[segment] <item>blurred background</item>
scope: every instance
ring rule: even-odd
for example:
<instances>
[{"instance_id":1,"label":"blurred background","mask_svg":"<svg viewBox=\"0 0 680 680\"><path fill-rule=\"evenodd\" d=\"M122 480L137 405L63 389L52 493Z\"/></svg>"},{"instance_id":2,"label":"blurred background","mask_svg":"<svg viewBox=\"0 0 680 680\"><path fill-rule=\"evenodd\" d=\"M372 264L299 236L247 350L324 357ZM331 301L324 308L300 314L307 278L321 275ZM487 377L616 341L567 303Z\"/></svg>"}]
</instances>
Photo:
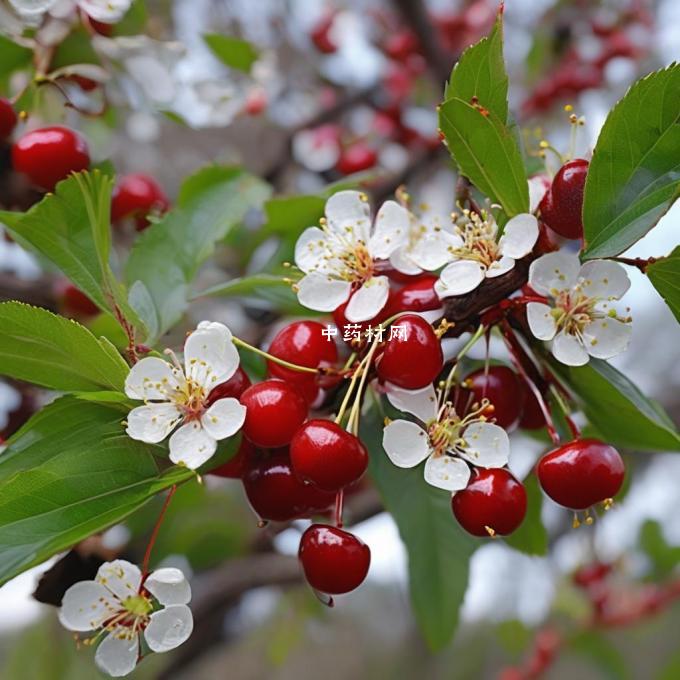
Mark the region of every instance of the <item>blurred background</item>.
<instances>
[{"instance_id":1,"label":"blurred background","mask_svg":"<svg viewBox=\"0 0 680 680\"><path fill-rule=\"evenodd\" d=\"M481 541L475 552L457 634L448 648L433 655L418 633L409 604L407 561L396 527L368 483L348 504L357 534L371 546L373 560L368 580L357 592L337 598L336 608L326 609L301 582L295 556L304 521L259 529L238 481L207 477L204 485L186 484L176 495L154 551L155 563L180 566L193 575L195 635L173 654L157 655L141 664L131 677L258 680L375 678L533 678L575 678L680 679L678 580L676 567L680 554L680 458L673 454L653 455L643 451L627 454L630 483L622 500L593 526L573 530L566 512L544 499L541 516L550 533L547 556L527 556L498 541ZM437 133L436 110L447 76L461 51L491 30L498 4L490 0L151 0L135 3L115 36L81 36L54 6L38 28L40 39L76 50L88 45L112 69L105 85L88 89L75 81L43 94L39 107L46 122L63 119L87 135L95 162L111 162L118 173L149 173L173 199L183 178L210 161L237 163L269 182L275 194L318 194L329 184L360 173L376 200L383 200L404 183L417 199L450 209L457 179ZM510 106L522 128L526 152L541 170L539 143L543 138L566 153L571 131L565 105L586 118L576 143L576 156L588 156L609 109L635 79L680 58L680 4L675 0L624 0L596 1L506 0L505 51L510 80ZM0 677L12 680L97 678L88 648L79 650L57 621L54 608L32 598L39 578L53 566L40 587L45 600L62 570L84 572L110 555L140 556L158 509L148 506L128 521L0 587ZM635 270L628 298L635 322L632 347L614 364L680 421L680 344L675 319L644 276ZM267 270L289 258L293 239L259 213L250 215L200 274L199 289L242 274ZM20 299L98 324L63 292L63 282L17 245L0 237L0 299ZM292 302L270 299L199 300L191 307L187 327L204 318L224 321L242 338L263 346L285 319L300 311ZM48 396L22 384L0 380L0 437L8 438ZM678 206L626 256L666 255L677 243ZM511 470L524 477L547 444L520 433L513 436ZM252 49L245 70L220 60L220 42L205 35L241 37ZM5 208L26 208L31 193L0 178L0 200ZM0 2L0 32L11 36L24 29L10 2ZM607 596L622 612L609 626L593 625L593 612ZM596 564L606 571L607 593L595 592L582 568ZM134 235L118 234L121 250ZM505 358L501 344L492 347L494 357ZM14 92L23 84L12 80L6 86Z\"/></svg>"}]
</instances>

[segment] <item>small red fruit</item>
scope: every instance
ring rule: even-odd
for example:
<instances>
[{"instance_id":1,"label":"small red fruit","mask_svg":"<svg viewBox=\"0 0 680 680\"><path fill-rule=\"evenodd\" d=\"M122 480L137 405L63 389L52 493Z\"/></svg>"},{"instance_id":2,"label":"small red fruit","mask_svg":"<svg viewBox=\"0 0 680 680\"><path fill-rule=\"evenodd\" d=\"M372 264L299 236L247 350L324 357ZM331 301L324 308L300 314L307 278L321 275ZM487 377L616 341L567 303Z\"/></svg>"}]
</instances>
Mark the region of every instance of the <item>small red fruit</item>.
<instances>
[{"instance_id":1,"label":"small red fruit","mask_svg":"<svg viewBox=\"0 0 680 680\"><path fill-rule=\"evenodd\" d=\"M601 584L609 575L613 569L613 565L609 563L596 561L578 568L573 575L573 582L578 586L584 589L588 589L594 586Z\"/></svg>"},{"instance_id":2,"label":"small red fruit","mask_svg":"<svg viewBox=\"0 0 680 680\"><path fill-rule=\"evenodd\" d=\"M245 390L250 387L252 383L244 370L239 366L233 376L226 381L215 386L210 392L206 401L208 407L219 399L228 398L234 398L239 399Z\"/></svg>"},{"instance_id":3,"label":"small red fruit","mask_svg":"<svg viewBox=\"0 0 680 680\"><path fill-rule=\"evenodd\" d=\"M284 521L324 513L332 507L335 501L335 494L323 491L309 484L306 484L293 473L286 449L264 457L253 456L248 460L243 478L244 490L255 513L265 520Z\"/></svg>"},{"instance_id":4,"label":"small red fruit","mask_svg":"<svg viewBox=\"0 0 680 680\"><path fill-rule=\"evenodd\" d=\"M88 297L82 292L68 281L57 281L54 286L55 290L55 294L59 303L60 311L66 316L76 319L91 316L97 315L100 311L97 305Z\"/></svg>"},{"instance_id":5,"label":"small red fruit","mask_svg":"<svg viewBox=\"0 0 680 680\"><path fill-rule=\"evenodd\" d=\"M14 143L12 150L12 162L15 171L25 174L35 185L52 192L58 182L64 179L71 173L87 169L90 163L90 158L87 144L83 137L73 130L63 126L52 126L34 130L25 134Z\"/></svg>"},{"instance_id":6,"label":"small red fruit","mask_svg":"<svg viewBox=\"0 0 680 680\"><path fill-rule=\"evenodd\" d=\"M443 367L443 356L440 342L430 324L421 317L414 314L409 314L399 318L386 333L387 341L382 355L377 365L377 371L380 378L405 389L420 389L433 382Z\"/></svg>"},{"instance_id":7,"label":"small red fruit","mask_svg":"<svg viewBox=\"0 0 680 680\"><path fill-rule=\"evenodd\" d=\"M359 480L368 467L368 452L360 440L330 420L314 419L303 424L292 439L290 447L291 462L296 475L326 491L337 491Z\"/></svg>"},{"instance_id":8,"label":"small red fruit","mask_svg":"<svg viewBox=\"0 0 680 680\"><path fill-rule=\"evenodd\" d=\"M0 97L0 140L5 140L12 134L17 122L17 115L11 103L5 98Z\"/></svg>"},{"instance_id":9,"label":"small red fruit","mask_svg":"<svg viewBox=\"0 0 680 680\"><path fill-rule=\"evenodd\" d=\"M542 219L556 233L566 238L573 239L583 238L583 230L582 213L584 189L589 163L583 159L574 159L564 164L555 177L550 188L546 193L539 206Z\"/></svg>"},{"instance_id":10,"label":"small red fruit","mask_svg":"<svg viewBox=\"0 0 680 680\"><path fill-rule=\"evenodd\" d=\"M248 468L251 458L256 454L256 450L253 444L246 438L242 436L238 451L234 456L224 464L210 471L209 474L225 478L238 479L242 479Z\"/></svg>"},{"instance_id":11,"label":"small red fruit","mask_svg":"<svg viewBox=\"0 0 680 680\"><path fill-rule=\"evenodd\" d=\"M458 492L453 495L451 502L453 513L459 523L466 531L475 536L508 535L520 526L526 513L527 499L525 488L508 470L500 468L484 469L474 468L472 479L464 490Z\"/></svg>"},{"instance_id":12,"label":"small red fruit","mask_svg":"<svg viewBox=\"0 0 680 680\"><path fill-rule=\"evenodd\" d=\"M333 315L334 321L340 332L340 336L344 341L352 346L362 343L366 340L365 332L370 327L378 325L389 317L390 313L390 302L388 298L388 301L381 311L372 319L360 323L350 322L345 315L345 311L349 301L342 304L334 310Z\"/></svg>"},{"instance_id":13,"label":"small red fruit","mask_svg":"<svg viewBox=\"0 0 680 680\"><path fill-rule=\"evenodd\" d=\"M422 312L439 309L442 305L441 301L434 289L434 285L439 277L428 275L421 277L417 280L406 285L390 297L389 304L390 315L403 311Z\"/></svg>"},{"instance_id":14,"label":"small red fruit","mask_svg":"<svg viewBox=\"0 0 680 680\"><path fill-rule=\"evenodd\" d=\"M354 535L341 529L324 525L314 524L305 531L300 542L299 557L306 579L315 590L328 594L342 594L354 590L364 581L369 569L371 556L369 547Z\"/></svg>"},{"instance_id":15,"label":"small red fruit","mask_svg":"<svg viewBox=\"0 0 680 680\"><path fill-rule=\"evenodd\" d=\"M545 417L536 397L533 392L528 387L525 391L525 397L522 414L519 423L519 427L523 429L533 430L537 430L546 426Z\"/></svg>"},{"instance_id":16,"label":"small red fruit","mask_svg":"<svg viewBox=\"0 0 680 680\"><path fill-rule=\"evenodd\" d=\"M163 213L167 211L170 205L168 197L155 179L145 174L132 174L121 177L113 193L111 207L111 218L113 222L118 222L125 218L134 217L138 232L149 226L148 215L153 212Z\"/></svg>"},{"instance_id":17,"label":"small red fruit","mask_svg":"<svg viewBox=\"0 0 680 680\"><path fill-rule=\"evenodd\" d=\"M277 380L268 380L248 387L240 397L240 402L248 409L242 430L245 436L257 446L265 448L274 448L287 445L307 416L307 402L297 389L289 383Z\"/></svg>"},{"instance_id":18,"label":"small red fruit","mask_svg":"<svg viewBox=\"0 0 680 680\"><path fill-rule=\"evenodd\" d=\"M561 505L574 510L584 510L598 503L614 497L622 486L625 474L624 463L619 453L614 447L595 439L580 439L568 443L545 455L538 463L537 474L541 487L550 498Z\"/></svg>"},{"instance_id":19,"label":"small red fruit","mask_svg":"<svg viewBox=\"0 0 680 680\"><path fill-rule=\"evenodd\" d=\"M343 150L336 165L336 169L343 175L349 175L369 169L376 165L378 157L376 151L366 143L361 141L357 141Z\"/></svg>"},{"instance_id":20,"label":"small red fruit","mask_svg":"<svg viewBox=\"0 0 680 680\"><path fill-rule=\"evenodd\" d=\"M318 51L324 54L331 54L337 51L337 46L330 35L335 17L334 12L330 12L319 20L310 33L310 37L314 45Z\"/></svg>"}]
</instances>

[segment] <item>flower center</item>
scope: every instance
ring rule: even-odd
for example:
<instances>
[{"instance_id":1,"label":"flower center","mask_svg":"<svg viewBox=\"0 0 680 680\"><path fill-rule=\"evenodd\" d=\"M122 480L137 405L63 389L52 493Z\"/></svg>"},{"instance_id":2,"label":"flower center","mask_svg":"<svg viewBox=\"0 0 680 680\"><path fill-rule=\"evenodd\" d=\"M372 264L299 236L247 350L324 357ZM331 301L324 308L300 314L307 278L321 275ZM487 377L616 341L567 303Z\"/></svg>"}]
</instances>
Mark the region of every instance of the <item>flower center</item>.
<instances>
[{"instance_id":1,"label":"flower center","mask_svg":"<svg viewBox=\"0 0 680 680\"><path fill-rule=\"evenodd\" d=\"M205 412L205 401L207 396L205 388L194 380L190 378L185 379L173 396L173 401L178 408L183 412L187 420L195 419L199 418Z\"/></svg>"},{"instance_id":2,"label":"flower center","mask_svg":"<svg viewBox=\"0 0 680 680\"><path fill-rule=\"evenodd\" d=\"M486 418L483 414L489 410L489 399L483 399L481 404L473 404L468 414L461 418L456 411L452 402L445 402L439 412L437 419L428 423L427 430L433 455L437 457L447 453L456 454L467 449L467 442L463 435L463 431L471 424L477 422L486 422Z\"/></svg>"},{"instance_id":3,"label":"flower center","mask_svg":"<svg viewBox=\"0 0 680 680\"><path fill-rule=\"evenodd\" d=\"M344 278L351 281L362 283L373 277L375 267L374 262L366 246L362 241L358 241L341 253L339 257L344 270Z\"/></svg>"},{"instance_id":4,"label":"flower center","mask_svg":"<svg viewBox=\"0 0 680 680\"><path fill-rule=\"evenodd\" d=\"M469 221L461 226L456 226L456 231L463 240L463 245L452 249L452 253L459 259L472 260L478 262L488 269L494 263L501 257L500 250L495 237L495 224L486 218L485 212L481 217L475 213L465 214Z\"/></svg>"},{"instance_id":5,"label":"flower center","mask_svg":"<svg viewBox=\"0 0 680 680\"><path fill-rule=\"evenodd\" d=\"M120 602L121 608L102 624L102 631L109 631L116 639L132 640L149 625L150 615L153 610L153 606L150 599L141 593L130 596Z\"/></svg>"},{"instance_id":6,"label":"flower center","mask_svg":"<svg viewBox=\"0 0 680 680\"><path fill-rule=\"evenodd\" d=\"M137 594L128 597L122 602L124 609L132 615L136 617L146 616L151 612L153 608L150 600L141 594Z\"/></svg>"},{"instance_id":7,"label":"flower center","mask_svg":"<svg viewBox=\"0 0 680 680\"><path fill-rule=\"evenodd\" d=\"M597 303L597 298L589 297L582 292L578 286L570 290L557 293L555 299L555 306L552 312L558 330L564 330L567 334L580 336L585 328L593 319L605 315L596 313L595 307Z\"/></svg>"}]
</instances>

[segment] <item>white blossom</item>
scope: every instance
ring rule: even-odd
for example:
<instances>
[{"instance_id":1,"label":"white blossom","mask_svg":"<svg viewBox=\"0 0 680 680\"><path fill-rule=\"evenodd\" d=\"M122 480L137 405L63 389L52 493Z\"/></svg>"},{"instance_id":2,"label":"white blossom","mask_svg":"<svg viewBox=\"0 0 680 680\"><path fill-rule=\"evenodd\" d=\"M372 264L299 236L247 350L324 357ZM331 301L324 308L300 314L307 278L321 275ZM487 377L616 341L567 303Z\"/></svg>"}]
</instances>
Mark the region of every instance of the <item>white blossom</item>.
<instances>
[{"instance_id":1,"label":"white blossom","mask_svg":"<svg viewBox=\"0 0 680 680\"><path fill-rule=\"evenodd\" d=\"M150 443L160 443L181 423L180 427L171 435L169 443L170 458L173 462L195 469L207 461L216 451L217 441L235 435L245 420L245 408L235 398L222 398L209 405L210 391L233 376L239 365L239 357L228 328L222 324L203 321L187 338L184 349L184 368L175 360L174 364L156 357L146 357L133 366L126 380L125 391L129 398L143 400L145 404L132 410L127 419L127 434L134 439Z\"/></svg>"},{"instance_id":2,"label":"white blossom","mask_svg":"<svg viewBox=\"0 0 680 680\"><path fill-rule=\"evenodd\" d=\"M70 587L64 595L58 617L64 627L75 632L98 632L86 642L90 644L102 638L95 653L95 661L100 670L114 677L122 677L133 671L139 659L141 635L152 652L165 652L175 648L187 640L193 629L193 617L187 605L191 598L190 586L182 572L175 568L160 568L144 578L138 566L123 560L116 560L102 564L93 581L81 581Z\"/></svg>"},{"instance_id":3,"label":"white blossom","mask_svg":"<svg viewBox=\"0 0 680 680\"><path fill-rule=\"evenodd\" d=\"M591 356L602 359L608 359L624 351L629 343L631 334L631 319L620 315L612 305L612 301L617 300L625 294L631 284L622 264L605 260L593 260L581 265L577 255L564 252L555 252L540 257L531 264L529 272L529 286L539 294L547 297L546 303L532 302L527 305L527 317L531 331L539 340L552 341L551 350L556 359L567 365L578 366L586 364Z\"/></svg>"},{"instance_id":4,"label":"white blossom","mask_svg":"<svg viewBox=\"0 0 680 680\"><path fill-rule=\"evenodd\" d=\"M94 20L103 23L113 24L119 22L124 16L130 8L132 0L77 0L77 3L81 10Z\"/></svg>"}]
</instances>

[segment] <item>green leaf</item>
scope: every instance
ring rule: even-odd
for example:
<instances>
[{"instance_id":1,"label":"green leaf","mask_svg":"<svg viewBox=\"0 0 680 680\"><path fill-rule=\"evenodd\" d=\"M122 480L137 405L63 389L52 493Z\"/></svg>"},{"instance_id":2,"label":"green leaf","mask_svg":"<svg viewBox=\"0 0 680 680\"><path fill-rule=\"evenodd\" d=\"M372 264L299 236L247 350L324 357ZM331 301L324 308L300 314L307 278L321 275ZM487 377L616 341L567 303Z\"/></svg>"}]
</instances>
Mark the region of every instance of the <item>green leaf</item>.
<instances>
[{"instance_id":1,"label":"green leaf","mask_svg":"<svg viewBox=\"0 0 680 680\"><path fill-rule=\"evenodd\" d=\"M33 53L31 49L18 45L8 38L4 36L0 35L0 81L2 81L13 73L17 69L29 67L32 63Z\"/></svg>"},{"instance_id":2,"label":"green leaf","mask_svg":"<svg viewBox=\"0 0 680 680\"><path fill-rule=\"evenodd\" d=\"M527 513L523 522L517 530L508 536L504 537L505 542L512 547L527 554L538 555L546 555L548 550L548 535L541 519L542 496L537 479L534 474L530 474L523 482L527 495Z\"/></svg>"},{"instance_id":3,"label":"green leaf","mask_svg":"<svg viewBox=\"0 0 680 680\"><path fill-rule=\"evenodd\" d=\"M635 83L609 114L598 139L588 171L584 195L583 216L586 247L583 254L586 259L615 256L624 251L648 232L667 211L680 194L680 73L680 65L673 64L667 68L653 73Z\"/></svg>"},{"instance_id":4,"label":"green leaf","mask_svg":"<svg viewBox=\"0 0 680 680\"><path fill-rule=\"evenodd\" d=\"M205 42L214 54L221 62L230 67L248 73L259 55L258 51L252 44L245 40L233 37L216 34L207 34L203 36Z\"/></svg>"},{"instance_id":5,"label":"green leaf","mask_svg":"<svg viewBox=\"0 0 680 680\"><path fill-rule=\"evenodd\" d=\"M651 575L654 580L660 581L671 576L680 561L680 547L669 545L664 537L662 528L659 523L653 520L647 520L642 526L640 530L639 541L639 545L649 559L653 566L653 574Z\"/></svg>"},{"instance_id":6,"label":"green leaf","mask_svg":"<svg viewBox=\"0 0 680 680\"><path fill-rule=\"evenodd\" d=\"M269 187L258 179L234 167L210 166L190 177L183 185L176 208L143 232L134 245L127 263L125 273L131 292L130 303L147 324L149 331L147 342L152 343L180 319L186 308L191 285L202 263L213 253L216 243L223 239L232 227L240 222L251 208L259 206L269 196Z\"/></svg>"},{"instance_id":7,"label":"green leaf","mask_svg":"<svg viewBox=\"0 0 680 680\"><path fill-rule=\"evenodd\" d=\"M455 97L471 104L475 97L479 104L489 111L493 112L500 121L506 122L508 114L508 80L503 55L503 31L502 14L499 13L491 33L464 51L452 71L450 79L445 91L445 100Z\"/></svg>"},{"instance_id":8,"label":"green leaf","mask_svg":"<svg viewBox=\"0 0 680 680\"><path fill-rule=\"evenodd\" d=\"M680 446L680 435L671 420L658 404L648 398L625 376L605 361L591 358L589 364L581 367L568 367L552 361L553 369L582 406L588 419L609 443L630 449L639 449L643 451L676 451Z\"/></svg>"},{"instance_id":9,"label":"green leaf","mask_svg":"<svg viewBox=\"0 0 680 680\"><path fill-rule=\"evenodd\" d=\"M34 565L123 519L162 490L191 477L193 473L185 468L173 467L161 475L153 452L163 453L163 449L132 440L124 433L120 409L65 396L37 413L8 443L8 448L0 458L0 585Z\"/></svg>"},{"instance_id":10,"label":"green leaf","mask_svg":"<svg viewBox=\"0 0 680 680\"><path fill-rule=\"evenodd\" d=\"M391 463L382 447L383 415L374 403L371 409L362 416L361 437L370 452L369 470L387 510L392 514L408 553L410 590L415 617L428 645L434 650L441 649L450 641L457 626L458 614L467 587L469 559L478 543L459 528L452 515L449 494L424 482L422 465L412 469L399 469Z\"/></svg>"},{"instance_id":11,"label":"green leaf","mask_svg":"<svg viewBox=\"0 0 680 680\"><path fill-rule=\"evenodd\" d=\"M528 185L520 151L511 130L491 111L484 113L462 99L454 97L441 104L439 111L439 126L445 137L447 145L462 174L468 178L475 186L493 201L500 204L508 217L528 211L529 207Z\"/></svg>"},{"instance_id":12,"label":"green leaf","mask_svg":"<svg viewBox=\"0 0 680 680\"><path fill-rule=\"evenodd\" d=\"M646 273L653 285L666 302L678 321L680 322L680 246L675 248L669 256L659 259L655 262L647 267Z\"/></svg>"},{"instance_id":13,"label":"green leaf","mask_svg":"<svg viewBox=\"0 0 680 680\"><path fill-rule=\"evenodd\" d=\"M0 302L0 374L23 380L55 390L72 391L122 390L129 368L116 349L104 338L99 340L87 329L76 322L53 314L46 310L17 302Z\"/></svg>"}]
</instances>

